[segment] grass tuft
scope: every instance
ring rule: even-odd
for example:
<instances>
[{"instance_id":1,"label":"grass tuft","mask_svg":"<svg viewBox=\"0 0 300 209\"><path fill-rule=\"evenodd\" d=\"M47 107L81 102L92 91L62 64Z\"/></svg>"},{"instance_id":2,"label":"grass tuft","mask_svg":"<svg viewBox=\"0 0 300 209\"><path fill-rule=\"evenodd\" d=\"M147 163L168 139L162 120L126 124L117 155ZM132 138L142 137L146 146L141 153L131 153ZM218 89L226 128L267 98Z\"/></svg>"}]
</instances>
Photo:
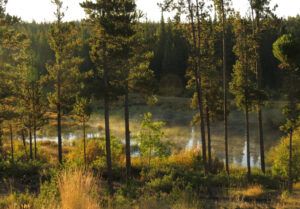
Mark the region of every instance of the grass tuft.
<instances>
[{"instance_id":1,"label":"grass tuft","mask_svg":"<svg viewBox=\"0 0 300 209\"><path fill-rule=\"evenodd\" d=\"M97 197L95 197L96 189L96 181L92 173L88 172L84 172L83 170L77 170L71 171L69 170L62 173L60 177L59 184L59 189L61 200L61 205L62 209L100 209L100 208L97 202Z\"/></svg>"}]
</instances>

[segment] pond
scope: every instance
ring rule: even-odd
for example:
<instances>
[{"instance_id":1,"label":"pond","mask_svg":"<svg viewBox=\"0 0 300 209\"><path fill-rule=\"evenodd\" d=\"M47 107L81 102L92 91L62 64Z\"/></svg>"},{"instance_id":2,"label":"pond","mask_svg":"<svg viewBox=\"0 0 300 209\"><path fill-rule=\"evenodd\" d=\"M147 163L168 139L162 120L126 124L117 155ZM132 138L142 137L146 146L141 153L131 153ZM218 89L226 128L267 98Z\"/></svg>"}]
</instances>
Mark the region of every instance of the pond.
<instances>
[{"instance_id":1,"label":"pond","mask_svg":"<svg viewBox=\"0 0 300 209\"><path fill-rule=\"evenodd\" d=\"M199 126L191 126L190 123L177 123L169 116L173 114L168 112L168 118L161 115L163 114L154 115L155 118L166 121L166 126L164 129L165 135L165 139L170 141L175 145L177 150L188 150L199 149L201 145ZM239 165L246 166L247 161L246 156L246 141L245 139L243 113L236 111L230 113L228 130L229 129L228 137L229 147L229 158L230 162ZM282 135L278 128L280 119L275 120L273 115L278 113L276 112L269 113L264 115L264 132L266 155L272 146L277 144ZM211 129L212 136L211 136L213 155L217 157L221 160L225 160L224 147L224 141L223 132L224 134L223 121L213 122ZM260 166L260 147L257 129L257 120L255 114L250 114L250 138L251 166ZM92 116L87 132L87 137L88 139L104 137L103 118ZM63 136L64 143L70 143L75 140L82 139L82 132L78 126L74 127L63 128ZM111 124L112 135L124 140L124 127L122 119L118 117L112 117ZM40 132L39 133L38 141L51 141L56 142L57 140L55 127L49 127ZM141 118L133 117L131 123L132 139L138 132ZM192 116L190 114L189 116L185 116L187 121L191 121ZM134 151L133 155L136 156L138 152Z\"/></svg>"}]
</instances>

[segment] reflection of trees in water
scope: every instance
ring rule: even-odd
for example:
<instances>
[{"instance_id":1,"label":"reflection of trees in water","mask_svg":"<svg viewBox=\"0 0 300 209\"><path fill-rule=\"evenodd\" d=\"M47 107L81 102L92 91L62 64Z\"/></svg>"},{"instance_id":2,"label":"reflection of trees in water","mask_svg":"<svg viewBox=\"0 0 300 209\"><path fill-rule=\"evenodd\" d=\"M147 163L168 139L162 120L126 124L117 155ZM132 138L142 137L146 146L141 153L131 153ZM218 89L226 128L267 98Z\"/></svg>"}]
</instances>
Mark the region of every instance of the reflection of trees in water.
<instances>
[{"instance_id":1,"label":"reflection of trees in water","mask_svg":"<svg viewBox=\"0 0 300 209\"><path fill-rule=\"evenodd\" d=\"M193 149L201 146L199 126L192 127L186 124L189 119L189 115L183 115L182 117L178 117L171 111L167 111L160 114L158 118L166 121L167 125L164 131L167 138L173 142L179 150L186 149ZM245 143L243 114L239 112L233 111L231 114L229 122L229 159L231 163L235 163L241 165L243 162ZM211 127L212 133L212 144L213 154L221 160L225 159L224 149L223 122L214 122ZM251 159L252 157L251 163L259 166L260 162L260 148L255 115L250 115L250 141ZM281 136L279 131L272 127L266 125L264 130L265 132L265 142L266 154L269 149L277 143ZM82 132L75 126L73 127L63 127L63 138L67 140L74 140L82 138ZM40 138L44 140L51 139L56 142L56 127L49 126L44 128L39 134ZM100 131L96 123L99 123L99 117L97 120L93 121L88 129L87 133L89 134L88 138L95 138L102 136L103 132ZM118 138L122 139L124 136L122 130L119 134L115 130L114 133ZM184 126L178 119L185 121ZM132 130L133 134L139 130Z\"/></svg>"},{"instance_id":2,"label":"reflection of trees in water","mask_svg":"<svg viewBox=\"0 0 300 209\"><path fill-rule=\"evenodd\" d=\"M229 124L229 158L230 162L240 165L246 165L246 154L245 149L246 141L245 137L243 116L242 113L234 112ZM260 146L255 115L251 115L250 120L250 148L251 162L251 166L260 166ZM214 153L218 158L223 160L225 157L224 148L223 127L222 122L217 122L212 124L212 148ZM275 129L271 127L266 126L264 130L265 134L265 148L267 153L270 148L275 145L280 138L280 131ZM200 139L199 128L191 129L191 135L190 140L192 139L196 140L192 142L190 141L188 142L188 146L192 146L196 147ZM238 117L241 121L237 120Z\"/></svg>"}]
</instances>

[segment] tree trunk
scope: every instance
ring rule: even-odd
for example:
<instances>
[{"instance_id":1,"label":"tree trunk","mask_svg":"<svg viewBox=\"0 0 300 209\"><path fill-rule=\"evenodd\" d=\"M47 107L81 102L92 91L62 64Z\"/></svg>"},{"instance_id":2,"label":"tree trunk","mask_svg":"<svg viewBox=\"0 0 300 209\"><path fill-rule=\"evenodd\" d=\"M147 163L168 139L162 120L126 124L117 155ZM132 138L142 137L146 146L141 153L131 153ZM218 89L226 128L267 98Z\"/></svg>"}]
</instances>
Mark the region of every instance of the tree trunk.
<instances>
[{"instance_id":1,"label":"tree trunk","mask_svg":"<svg viewBox=\"0 0 300 209\"><path fill-rule=\"evenodd\" d=\"M84 164L85 170L87 165L86 152L86 125L85 120L82 125L83 125L83 145L84 151L83 149L84 153L83 151L84 157L83 155L84 159Z\"/></svg>"},{"instance_id":2,"label":"tree trunk","mask_svg":"<svg viewBox=\"0 0 300 209\"><path fill-rule=\"evenodd\" d=\"M106 139L105 137L106 143L106 154L107 172L107 176L108 182L109 192L112 197L113 193L112 174L112 166L111 151L111 147L110 128L110 122L109 103L109 99L108 78L108 74L107 69L104 69L104 84L105 88L104 105L105 123L105 133Z\"/></svg>"},{"instance_id":3,"label":"tree trunk","mask_svg":"<svg viewBox=\"0 0 300 209\"><path fill-rule=\"evenodd\" d=\"M57 108L57 126L58 142L58 160L61 165L62 163L62 136L61 131L62 133L61 122L61 107L60 103L58 103Z\"/></svg>"},{"instance_id":4,"label":"tree trunk","mask_svg":"<svg viewBox=\"0 0 300 209\"><path fill-rule=\"evenodd\" d=\"M211 135L210 120L210 113L209 108L210 107L206 106L206 117L207 133L208 149L208 164L210 172L212 168L212 156L211 141Z\"/></svg>"},{"instance_id":5,"label":"tree trunk","mask_svg":"<svg viewBox=\"0 0 300 209\"><path fill-rule=\"evenodd\" d=\"M2 125L0 122L0 153L2 156L3 152L3 140L2 142L3 138L2 139L3 135Z\"/></svg>"},{"instance_id":6,"label":"tree trunk","mask_svg":"<svg viewBox=\"0 0 300 209\"><path fill-rule=\"evenodd\" d=\"M29 138L30 152L30 159L33 160L33 154L32 139L32 130L30 126L29 131Z\"/></svg>"},{"instance_id":7,"label":"tree trunk","mask_svg":"<svg viewBox=\"0 0 300 209\"><path fill-rule=\"evenodd\" d=\"M194 21L194 14L191 1L189 0L188 0L189 10L190 20L191 18L192 35L194 47L195 48L194 53L195 59L194 74L196 82L196 89L198 100L198 106L200 117L201 143L202 141L202 154L204 166L205 173L209 172L208 171L207 166L206 140L205 135L205 124L204 117L202 92L202 88L201 84L202 84L201 74L199 73L200 65L200 41L201 37L200 32L200 20L199 7L198 0L196 0L197 16L197 25L198 31L197 36L196 38L196 29ZM198 37L198 46L197 43L197 39Z\"/></svg>"},{"instance_id":8,"label":"tree trunk","mask_svg":"<svg viewBox=\"0 0 300 209\"><path fill-rule=\"evenodd\" d=\"M34 158L37 159L37 141L36 128L34 124L33 132L34 131L33 135L34 139Z\"/></svg>"},{"instance_id":9,"label":"tree trunk","mask_svg":"<svg viewBox=\"0 0 300 209\"><path fill-rule=\"evenodd\" d=\"M249 112L247 95L248 95L246 91L245 96L245 117L246 139L246 147L247 163L247 173L248 179L250 179L251 173L251 167L250 150L250 142L249 125Z\"/></svg>"},{"instance_id":10,"label":"tree trunk","mask_svg":"<svg viewBox=\"0 0 300 209\"><path fill-rule=\"evenodd\" d=\"M34 158L37 159L37 138L36 134L37 130L36 123L36 110L35 105L36 97L35 90L36 87L33 83L33 100L32 104L33 108L33 129L34 145Z\"/></svg>"},{"instance_id":11,"label":"tree trunk","mask_svg":"<svg viewBox=\"0 0 300 209\"><path fill-rule=\"evenodd\" d=\"M28 160L28 155L26 145L26 139L24 131L24 129L22 129L21 134L22 136L22 140L25 152L26 157Z\"/></svg>"},{"instance_id":12,"label":"tree trunk","mask_svg":"<svg viewBox=\"0 0 300 209\"><path fill-rule=\"evenodd\" d=\"M288 173L289 177L287 178L289 178L288 183L288 188L289 192L292 192L293 188L293 180L292 165L292 159L293 161L292 157L293 141L293 130L291 130L290 133L289 148L289 169Z\"/></svg>"},{"instance_id":13,"label":"tree trunk","mask_svg":"<svg viewBox=\"0 0 300 209\"><path fill-rule=\"evenodd\" d=\"M12 126L10 123L9 127L10 125L9 129L10 127L10 135L11 149L11 158L13 164L14 162L14 148L13 137L13 133Z\"/></svg>"},{"instance_id":14,"label":"tree trunk","mask_svg":"<svg viewBox=\"0 0 300 209\"><path fill-rule=\"evenodd\" d=\"M262 119L262 113L260 105L258 105L258 113L257 111L258 117L259 134L260 144L260 151L261 165L261 169L264 174L265 172L265 159L264 142L263 130Z\"/></svg>"},{"instance_id":15,"label":"tree trunk","mask_svg":"<svg viewBox=\"0 0 300 209\"><path fill-rule=\"evenodd\" d=\"M223 106L224 112L223 116L224 118L224 132L225 152L225 166L227 174L228 175L230 174L229 165L228 143L228 97L227 78L227 56L226 37L226 20L224 4L223 0L221 0L222 18L222 35L223 55L223 98L224 102Z\"/></svg>"},{"instance_id":16,"label":"tree trunk","mask_svg":"<svg viewBox=\"0 0 300 209\"><path fill-rule=\"evenodd\" d=\"M61 118L61 100L60 102L61 96L61 77L60 72L58 72L57 77L57 111L57 127L58 145L58 160L61 165L63 163L62 154L62 135Z\"/></svg>"},{"instance_id":17,"label":"tree trunk","mask_svg":"<svg viewBox=\"0 0 300 209\"><path fill-rule=\"evenodd\" d=\"M128 85L127 85L126 89L124 105L125 123L125 138L126 144L125 144L126 162L126 177L127 183L130 181L131 177L131 148L130 133L129 110L129 100L128 89Z\"/></svg>"}]
</instances>

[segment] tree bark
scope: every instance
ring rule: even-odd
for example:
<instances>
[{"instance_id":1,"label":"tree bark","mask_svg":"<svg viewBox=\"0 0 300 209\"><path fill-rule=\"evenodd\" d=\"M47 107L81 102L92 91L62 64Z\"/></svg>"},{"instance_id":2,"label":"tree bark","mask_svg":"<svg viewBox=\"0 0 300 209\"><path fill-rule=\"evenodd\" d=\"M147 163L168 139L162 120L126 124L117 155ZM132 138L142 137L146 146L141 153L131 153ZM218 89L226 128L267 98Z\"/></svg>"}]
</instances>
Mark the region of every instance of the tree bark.
<instances>
[{"instance_id":1,"label":"tree bark","mask_svg":"<svg viewBox=\"0 0 300 209\"><path fill-rule=\"evenodd\" d=\"M292 157L293 141L293 130L291 130L290 133L289 148L289 167L288 176L289 174L288 188L289 192L292 192L293 188L293 180L292 165L292 159L293 161Z\"/></svg>"},{"instance_id":2,"label":"tree bark","mask_svg":"<svg viewBox=\"0 0 300 209\"><path fill-rule=\"evenodd\" d=\"M248 179L250 178L251 174L251 167L250 150L250 142L249 125L249 115L248 102L246 98L245 109L245 118L246 134L246 145L247 143L246 147L247 163L247 173Z\"/></svg>"},{"instance_id":3,"label":"tree bark","mask_svg":"<svg viewBox=\"0 0 300 209\"><path fill-rule=\"evenodd\" d=\"M11 149L11 158L13 164L14 162L14 147L13 138L13 134L12 125L11 124L9 125L10 131L10 135Z\"/></svg>"},{"instance_id":4,"label":"tree bark","mask_svg":"<svg viewBox=\"0 0 300 209\"><path fill-rule=\"evenodd\" d=\"M26 157L28 160L28 155L26 145L26 140L24 130L24 128L21 132L23 145L24 147Z\"/></svg>"},{"instance_id":5,"label":"tree bark","mask_svg":"<svg viewBox=\"0 0 300 209\"><path fill-rule=\"evenodd\" d=\"M34 130L32 131L34 131L33 135L34 139L34 159L37 159L37 141L36 128L34 123Z\"/></svg>"},{"instance_id":6,"label":"tree bark","mask_svg":"<svg viewBox=\"0 0 300 209\"><path fill-rule=\"evenodd\" d=\"M2 139L3 135L3 131L1 121L0 124L0 153L2 156L3 152L3 137Z\"/></svg>"},{"instance_id":7,"label":"tree bark","mask_svg":"<svg viewBox=\"0 0 300 209\"><path fill-rule=\"evenodd\" d=\"M127 183L130 181L131 177L131 146L130 133L129 110L129 99L128 90L128 86L127 84L126 88L124 105L125 123L125 138L126 144L125 144L126 162L126 177Z\"/></svg>"},{"instance_id":8,"label":"tree bark","mask_svg":"<svg viewBox=\"0 0 300 209\"><path fill-rule=\"evenodd\" d=\"M30 126L29 131L29 138L30 152L30 159L33 160L33 153L32 138L32 129Z\"/></svg>"},{"instance_id":9,"label":"tree bark","mask_svg":"<svg viewBox=\"0 0 300 209\"><path fill-rule=\"evenodd\" d=\"M258 112L257 110L258 118L259 133L260 145L260 151L261 165L261 169L264 174L265 172L265 157L264 138L263 134L262 113L260 105L258 105Z\"/></svg>"},{"instance_id":10,"label":"tree bark","mask_svg":"<svg viewBox=\"0 0 300 209\"><path fill-rule=\"evenodd\" d=\"M112 197L113 193L112 174L112 168L111 149L111 141L110 130L110 126L109 99L109 91L108 71L105 66L104 71L104 86L105 90L104 101L104 105L105 125L105 131L106 149L106 153L107 173L107 178L108 182L109 192ZM106 56L105 54L104 57Z\"/></svg>"},{"instance_id":11,"label":"tree bark","mask_svg":"<svg viewBox=\"0 0 300 209\"><path fill-rule=\"evenodd\" d=\"M34 158L37 159L37 142L36 139L37 141L36 131L37 133L36 120L36 110L35 105L36 97L35 90L36 87L33 83L33 100L32 104L33 108L33 129L34 145Z\"/></svg>"},{"instance_id":12,"label":"tree bark","mask_svg":"<svg viewBox=\"0 0 300 209\"><path fill-rule=\"evenodd\" d=\"M57 92L57 100L58 98L57 107L57 126L58 144L58 160L61 165L63 163L62 154L62 135L61 118L61 105L60 101L61 95L61 84L60 73L58 73L57 83L58 87Z\"/></svg>"},{"instance_id":13,"label":"tree bark","mask_svg":"<svg viewBox=\"0 0 300 209\"><path fill-rule=\"evenodd\" d=\"M86 125L84 120L83 122L83 139L84 153L84 164L85 170L87 166L86 151Z\"/></svg>"},{"instance_id":14,"label":"tree bark","mask_svg":"<svg viewBox=\"0 0 300 209\"><path fill-rule=\"evenodd\" d=\"M210 172L212 168L212 155L211 140L211 135L210 120L210 111L208 106L206 106L206 120L207 130L207 134L208 150L208 165Z\"/></svg>"}]
</instances>

